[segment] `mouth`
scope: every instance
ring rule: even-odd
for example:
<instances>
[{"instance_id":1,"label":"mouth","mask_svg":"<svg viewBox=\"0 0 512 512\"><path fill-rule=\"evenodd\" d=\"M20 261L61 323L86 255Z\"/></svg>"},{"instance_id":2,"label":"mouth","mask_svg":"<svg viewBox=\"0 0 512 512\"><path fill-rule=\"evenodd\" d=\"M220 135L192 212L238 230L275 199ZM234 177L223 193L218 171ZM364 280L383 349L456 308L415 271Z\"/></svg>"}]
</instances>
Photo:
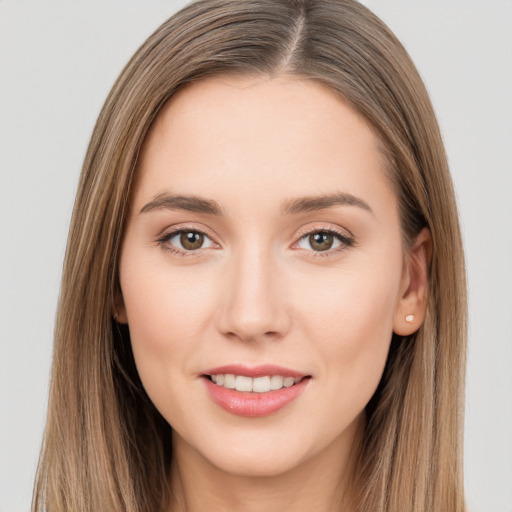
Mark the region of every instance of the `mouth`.
<instances>
[{"instance_id":1,"label":"mouth","mask_svg":"<svg viewBox=\"0 0 512 512\"><path fill-rule=\"evenodd\" d=\"M238 375L230 373L221 373L210 375L203 375L217 386L242 392L259 393L265 393L291 387L299 383L304 379L310 378L310 376L301 376L297 377L277 375L266 375L258 377L251 377L243 375Z\"/></svg>"},{"instance_id":2,"label":"mouth","mask_svg":"<svg viewBox=\"0 0 512 512\"><path fill-rule=\"evenodd\" d=\"M231 414L248 417L256 417L267 416L280 410L297 399L305 390L312 376L304 374L285 368L272 365L263 365L253 368L246 367L241 365L230 365L209 370L201 375L211 398L216 404Z\"/></svg>"}]
</instances>

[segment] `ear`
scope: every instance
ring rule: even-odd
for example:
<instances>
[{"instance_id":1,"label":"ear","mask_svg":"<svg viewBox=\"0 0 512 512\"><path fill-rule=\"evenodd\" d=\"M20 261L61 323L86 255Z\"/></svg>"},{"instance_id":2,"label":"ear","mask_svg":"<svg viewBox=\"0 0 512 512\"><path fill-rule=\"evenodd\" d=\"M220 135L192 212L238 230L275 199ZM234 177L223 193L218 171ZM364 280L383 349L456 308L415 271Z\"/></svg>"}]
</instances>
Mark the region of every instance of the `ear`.
<instances>
[{"instance_id":1,"label":"ear","mask_svg":"<svg viewBox=\"0 0 512 512\"><path fill-rule=\"evenodd\" d=\"M117 323L126 324L128 323L127 315L121 288L118 282L115 287L113 304L112 309L112 315L114 319Z\"/></svg>"},{"instance_id":2,"label":"ear","mask_svg":"<svg viewBox=\"0 0 512 512\"><path fill-rule=\"evenodd\" d=\"M428 228L424 228L416 238L412 246L406 255L399 297L395 311L393 326L393 330L397 335L406 336L411 334L418 330L425 318L428 296L428 287L429 271L432 254L432 240L430 232Z\"/></svg>"}]
</instances>

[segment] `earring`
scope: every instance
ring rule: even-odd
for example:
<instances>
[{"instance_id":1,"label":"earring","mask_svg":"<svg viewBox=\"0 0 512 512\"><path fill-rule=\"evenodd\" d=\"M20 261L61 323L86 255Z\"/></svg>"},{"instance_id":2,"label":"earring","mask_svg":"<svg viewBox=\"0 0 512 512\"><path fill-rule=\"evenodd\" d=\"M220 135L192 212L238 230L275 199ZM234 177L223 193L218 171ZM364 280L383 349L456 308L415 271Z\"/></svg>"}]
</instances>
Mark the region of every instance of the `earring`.
<instances>
[{"instance_id":1,"label":"earring","mask_svg":"<svg viewBox=\"0 0 512 512\"><path fill-rule=\"evenodd\" d=\"M411 323L414 319L414 315L412 314L410 314L405 317L406 322Z\"/></svg>"}]
</instances>

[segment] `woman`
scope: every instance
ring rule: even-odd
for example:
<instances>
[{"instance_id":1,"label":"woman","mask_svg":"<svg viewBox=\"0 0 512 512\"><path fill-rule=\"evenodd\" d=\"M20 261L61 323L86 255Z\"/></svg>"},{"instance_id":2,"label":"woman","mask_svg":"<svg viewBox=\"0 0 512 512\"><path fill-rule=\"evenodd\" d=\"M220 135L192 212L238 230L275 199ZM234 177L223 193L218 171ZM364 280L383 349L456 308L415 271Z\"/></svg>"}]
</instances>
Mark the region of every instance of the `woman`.
<instances>
[{"instance_id":1,"label":"woman","mask_svg":"<svg viewBox=\"0 0 512 512\"><path fill-rule=\"evenodd\" d=\"M463 258L455 201L439 130L425 88L404 49L383 23L354 1L263 0L245 1L208 0L195 2L163 24L135 54L110 93L94 131L84 165L70 231L57 324L49 412L33 510L296 510L463 511L461 433L466 311Z\"/></svg>"}]
</instances>

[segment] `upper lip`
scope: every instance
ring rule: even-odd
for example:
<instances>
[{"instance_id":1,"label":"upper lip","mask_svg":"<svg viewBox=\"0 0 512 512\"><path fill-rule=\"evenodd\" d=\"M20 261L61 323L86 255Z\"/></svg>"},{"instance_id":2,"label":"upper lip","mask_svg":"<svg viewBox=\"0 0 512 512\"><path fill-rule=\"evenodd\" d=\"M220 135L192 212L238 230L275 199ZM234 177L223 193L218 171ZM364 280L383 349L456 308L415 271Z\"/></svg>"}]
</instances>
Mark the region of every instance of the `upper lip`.
<instances>
[{"instance_id":1,"label":"upper lip","mask_svg":"<svg viewBox=\"0 0 512 512\"><path fill-rule=\"evenodd\" d=\"M264 364L250 367L242 364L231 364L227 365L221 366L204 371L204 375L210 375L231 374L252 377L252 378L266 376L278 376L300 378L307 376L307 374L292 369L270 364Z\"/></svg>"}]
</instances>

